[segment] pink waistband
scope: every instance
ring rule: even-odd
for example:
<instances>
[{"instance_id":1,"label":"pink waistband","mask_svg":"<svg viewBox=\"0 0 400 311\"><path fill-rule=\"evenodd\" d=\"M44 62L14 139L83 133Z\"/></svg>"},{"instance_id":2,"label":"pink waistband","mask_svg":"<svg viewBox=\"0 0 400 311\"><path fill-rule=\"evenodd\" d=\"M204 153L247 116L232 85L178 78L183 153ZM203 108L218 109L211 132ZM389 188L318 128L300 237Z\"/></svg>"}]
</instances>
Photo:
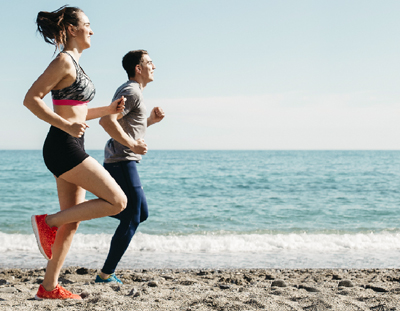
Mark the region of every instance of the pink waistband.
<instances>
[{"instance_id":1,"label":"pink waistband","mask_svg":"<svg viewBox=\"0 0 400 311\"><path fill-rule=\"evenodd\" d=\"M67 105L74 106L86 104L90 101L86 101L70 100L58 100L52 99L53 103L53 105Z\"/></svg>"}]
</instances>

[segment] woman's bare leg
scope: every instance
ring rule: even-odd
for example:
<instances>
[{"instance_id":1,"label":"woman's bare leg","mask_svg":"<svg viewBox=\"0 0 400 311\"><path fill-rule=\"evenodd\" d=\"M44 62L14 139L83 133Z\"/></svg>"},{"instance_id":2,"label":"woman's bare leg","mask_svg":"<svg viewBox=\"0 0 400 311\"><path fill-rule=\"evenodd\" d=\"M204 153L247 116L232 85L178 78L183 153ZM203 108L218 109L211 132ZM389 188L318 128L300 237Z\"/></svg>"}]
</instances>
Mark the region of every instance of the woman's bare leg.
<instances>
[{"instance_id":1,"label":"woman's bare leg","mask_svg":"<svg viewBox=\"0 0 400 311\"><path fill-rule=\"evenodd\" d=\"M60 227L66 224L118 214L125 209L127 203L127 199L124 193L119 186L111 176L97 161L90 157L88 157L80 164L71 170L62 175L58 178L80 187L92 193L100 198L83 202L54 214L46 216L46 223L51 227Z\"/></svg>"},{"instance_id":2,"label":"woman's bare leg","mask_svg":"<svg viewBox=\"0 0 400 311\"><path fill-rule=\"evenodd\" d=\"M54 245L53 244L52 251L53 255L52 259L48 262L44 279L42 284L47 291L50 291L54 289L58 283L58 277L72 242L75 233L78 227L79 223L71 223L62 226L58 229ZM56 178L59 201L61 211L72 207L85 201L85 195L86 191L82 188L66 181L60 178Z\"/></svg>"},{"instance_id":3,"label":"woman's bare leg","mask_svg":"<svg viewBox=\"0 0 400 311\"><path fill-rule=\"evenodd\" d=\"M93 158L89 157L77 166L56 179L57 183L57 187L61 211L55 214L48 215L46 219L47 224L51 227L58 227L56 238L52 249L53 257L48 263L44 280L42 286L49 291L54 289L58 282L59 274L68 252L74 235L78 227L80 221L112 215L119 213L126 207L127 200L125 195L119 186L107 171ZM96 199L85 201L85 189L102 199Z\"/></svg>"}]
</instances>

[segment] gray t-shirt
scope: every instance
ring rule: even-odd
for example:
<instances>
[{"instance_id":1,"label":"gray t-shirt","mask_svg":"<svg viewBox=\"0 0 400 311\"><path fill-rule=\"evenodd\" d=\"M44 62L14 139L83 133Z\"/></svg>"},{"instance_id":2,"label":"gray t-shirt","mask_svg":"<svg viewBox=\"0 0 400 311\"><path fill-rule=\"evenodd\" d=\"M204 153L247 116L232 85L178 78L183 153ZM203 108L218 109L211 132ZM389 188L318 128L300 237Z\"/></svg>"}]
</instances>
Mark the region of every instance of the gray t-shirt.
<instances>
[{"instance_id":1,"label":"gray t-shirt","mask_svg":"<svg viewBox=\"0 0 400 311\"><path fill-rule=\"evenodd\" d=\"M147 125L146 108L143 102L142 93L139 84L135 81L129 80L118 88L113 98L113 101L123 96L126 98L125 107L124 111L122 113L123 117L118 120L118 121L123 129L132 139L136 140L145 136ZM107 143L105 149L105 163L112 163L131 160L137 161L141 161L141 155L133 153L129 148L123 145L112 138Z\"/></svg>"}]
</instances>

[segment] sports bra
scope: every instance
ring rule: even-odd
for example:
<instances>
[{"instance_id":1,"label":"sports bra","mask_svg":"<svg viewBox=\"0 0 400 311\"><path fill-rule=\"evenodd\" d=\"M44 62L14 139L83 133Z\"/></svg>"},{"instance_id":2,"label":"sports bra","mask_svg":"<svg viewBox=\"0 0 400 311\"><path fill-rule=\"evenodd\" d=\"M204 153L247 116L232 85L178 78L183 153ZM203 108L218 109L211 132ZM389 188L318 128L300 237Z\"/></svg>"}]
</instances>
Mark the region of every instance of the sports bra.
<instances>
[{"instance_id":1,"label":"sports bra","mask_svg":"<svg viewBox=\"0 0 400 311\"><path fill-rule=\"evenodd\" d=\"M83 69L79 66L71 55L65 51L60 52L63 53L68 54L72 59L76 69L76 79L73 84L69 86L59 90L51 90L53 105L68 105L73 106L86 104L94 98L95 94L95 89L94 85L88 76L84 73Z\"/></svg>"}]
</instances>

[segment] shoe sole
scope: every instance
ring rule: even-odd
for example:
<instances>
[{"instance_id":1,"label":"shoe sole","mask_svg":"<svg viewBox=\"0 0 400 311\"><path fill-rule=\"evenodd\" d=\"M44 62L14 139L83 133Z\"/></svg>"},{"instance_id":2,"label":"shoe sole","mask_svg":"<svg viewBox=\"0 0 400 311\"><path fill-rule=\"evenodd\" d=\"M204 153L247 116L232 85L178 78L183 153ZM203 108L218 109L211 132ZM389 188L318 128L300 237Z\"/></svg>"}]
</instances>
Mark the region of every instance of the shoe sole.
<instances>
[{"instance_id":1,"label":"shoe sole","mask_svg":"<svg viewBox=\"0 0 400 311\"><path fill-rule=\"evenodd\" d=\"M41 298L36 295L34 296L35 300L41 301L46 299L51 300L70 300L68 299L75 300L82 300L82 298L78 299L76 298Z\"/></svg>"},{"instance_id":2,"label":"shoe sole","mask_svg":"<svg viewBox=\"0 0 400 311\"><path fill-rule=\"evenodd\" d=\"M111 284L109 283L118 284L122 284L120 285L124 284L122 282L112 281L106 282L108 281L102 281L104 282L100 281L95 281L96 284Z\"/></svg>"},{"instance_id":3,"label":"shoe sole","mask_svg":"<svg viewBox=\"0 0 400 311\"><path fill-rule=\"evenodd\" d=\"M39 250L44 257L48 260L52 260L46 254L41 244L40 239L39 231L37 225L35 217L35 215L34 214L31 218L31 222L33 230L37 243ZM40 299L42 298L37 297Z\"/></svg>"}]
</instances>

